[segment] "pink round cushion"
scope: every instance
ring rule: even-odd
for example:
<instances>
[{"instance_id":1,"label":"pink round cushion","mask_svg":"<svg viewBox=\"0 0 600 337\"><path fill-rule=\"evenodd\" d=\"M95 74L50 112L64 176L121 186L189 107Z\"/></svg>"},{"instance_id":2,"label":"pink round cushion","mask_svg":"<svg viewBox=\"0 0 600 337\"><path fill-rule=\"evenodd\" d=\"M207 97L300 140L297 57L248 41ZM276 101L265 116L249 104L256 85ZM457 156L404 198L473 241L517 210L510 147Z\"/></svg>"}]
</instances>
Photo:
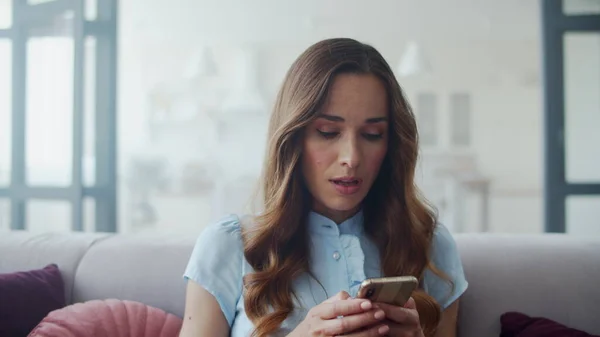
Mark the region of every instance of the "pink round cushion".
<instances>
[{"instance_id":1,"label":"pink round cushion","mask_svg":"<svg viewBox=\"0 0 600 337\"><path fill-rule=\"evenodd\" d=\"M181 319L160 309L148 306L142 303L123 300L110 299L106 300L95 300L75 304L50 312L31 332L27 337L160 337L177 337L182 325Z\"/></svg>"}]
</instances>

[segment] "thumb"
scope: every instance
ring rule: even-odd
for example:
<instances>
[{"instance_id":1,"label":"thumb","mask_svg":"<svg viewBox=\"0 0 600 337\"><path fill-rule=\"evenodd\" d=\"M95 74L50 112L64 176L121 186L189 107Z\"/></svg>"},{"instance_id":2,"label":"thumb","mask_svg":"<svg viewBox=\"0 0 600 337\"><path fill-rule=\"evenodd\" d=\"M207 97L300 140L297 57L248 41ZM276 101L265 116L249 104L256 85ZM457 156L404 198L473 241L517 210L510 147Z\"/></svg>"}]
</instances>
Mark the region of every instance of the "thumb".
<instances>
[{"instance_id":1,"label":"thumb","mask_svg":"<svg viewBox=\"0 0 600 337\"><path fill-rule=\"evenodd\" d=\"M350 295L345 291L340 291L335 295L324 301L328 303L340 300L345 300L350 298Z\"/></svg>"},{"instance_id":2,"label":"thumb","mask_svg":"<svg viewBox=\"0 0 600 337\"><path fill-rule=\"evenodd\" d=\"M413 297L410 297L406 303L405 302L404 308L411 309L416 309L416 303Z\"/></svg>"}]
</instances>

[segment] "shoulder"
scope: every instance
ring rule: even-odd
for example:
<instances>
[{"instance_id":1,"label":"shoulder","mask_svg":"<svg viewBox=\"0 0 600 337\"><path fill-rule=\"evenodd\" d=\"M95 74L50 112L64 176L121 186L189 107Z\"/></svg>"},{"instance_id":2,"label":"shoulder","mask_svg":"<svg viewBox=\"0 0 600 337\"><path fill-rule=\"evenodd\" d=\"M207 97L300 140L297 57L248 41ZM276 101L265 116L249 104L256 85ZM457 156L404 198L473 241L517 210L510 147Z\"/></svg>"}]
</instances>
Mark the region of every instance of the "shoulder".
<instances>
[{"instance_id":1,"label":"shoulder","mask_svg":"<svg viewBox=\"0 0 600 337\"><path fill-rule=\"evenodd\" d=\"M190 266L195 264L213 268L220 268L223 262L241 268L243 257L242 222L238 215L232 214L224 217L206 226L196 239L190 260Z\"/></svg>"},{"instance_id":2,"label":"shoulder","mask_svg":"<svg viewBox=\"0 0 600 337\"><path fill-rule=\"evenodd\" d=\"M240 218L236 215L232 214L224 217L206 226L198 236L194 245L190 261L190 265L197 264L218 264L220 259L241 257L243 250L241 223Z\"/></svg>"},{"instance_id":3,"label":"shoulder","mask_svg":"<svg viewBox=\"0 0 600 337\"><path fill-rule=\"evenodd\" d=\"M197 239L197 242L206 242L215 245L221 242L231 244L241 243L241 221L239 216L234 214L230 214L208 225L200 234Z\"/></svg>"},{"instance_id":4,"label":"shoulder","mask_svg":"<svg viewBox=\"0 0 600 337\"><path fill-rule=\"evenodd\" d=\"M436 270L443 275L439 275L430 269L426 270L424 278L425 286L428 293L435 298L444 309L448 306L464 293L468 285L467 281L464 274L461 258L456 243L452 234L444 224L437 224L433 235L430 254L431 262Z\"/></svg>"},{"instance_id":5,"label":"shoulder","mask_svg":"<svg viewBox=\"0 0 600 337\"><path fill-rule=\"evenodd\" d=\"M457 251L456 243L452 234L447 227L440 223L438 223L434 231L432 242L432 256L443 255L448 252Z\"/></svg>"},{"instance_id":6,"label":"shoulder","mask_svg":"<svg viewBox=\"0 0 600 337\"><path fill-rule=\"evenodd\" d=\"M452 234L444 224L437 224L434 232L430 249L430 258L435 268L447 275L457 273L457 272L462 273L462 264L456 243Z\"/></svg>"},{"instance_id":7,"label":"shoulder","mask_svg":"<svg viewBox=\"0 0 600 337\"><path fill-rule=\"evenodd\" d=\"M184 274L185 280L192 280L200 285L215 297L221 308L230 326L233 321L237 301L241 298L244 271L243 244L241 234L242 222L237 215L228 215L208 225L200 234L195 243Z\"/></svg>"}]
</instances>

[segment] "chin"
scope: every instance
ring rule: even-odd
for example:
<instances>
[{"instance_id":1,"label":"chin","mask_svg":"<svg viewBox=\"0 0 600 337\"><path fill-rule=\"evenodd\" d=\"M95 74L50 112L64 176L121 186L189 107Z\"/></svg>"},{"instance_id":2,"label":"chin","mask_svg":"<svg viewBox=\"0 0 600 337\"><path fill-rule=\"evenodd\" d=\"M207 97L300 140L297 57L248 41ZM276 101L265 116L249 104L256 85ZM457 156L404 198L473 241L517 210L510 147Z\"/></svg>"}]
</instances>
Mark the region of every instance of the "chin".
<instances>
[{"instance_id":1,"label":"chin","mask_svg":"<svg viewBox=\"0 0 600 337\"><path fill-rule=\"evenodd\" d=\"M332 210L341 212L345 212L352 211L360 207L360 205L362 202L363 198L361 198L355 201L356 200L349 200L346 198L342 198L336 197L338 198L332 198L329 203L325 203L326 207Z\"/></svg>"}]
</instances>

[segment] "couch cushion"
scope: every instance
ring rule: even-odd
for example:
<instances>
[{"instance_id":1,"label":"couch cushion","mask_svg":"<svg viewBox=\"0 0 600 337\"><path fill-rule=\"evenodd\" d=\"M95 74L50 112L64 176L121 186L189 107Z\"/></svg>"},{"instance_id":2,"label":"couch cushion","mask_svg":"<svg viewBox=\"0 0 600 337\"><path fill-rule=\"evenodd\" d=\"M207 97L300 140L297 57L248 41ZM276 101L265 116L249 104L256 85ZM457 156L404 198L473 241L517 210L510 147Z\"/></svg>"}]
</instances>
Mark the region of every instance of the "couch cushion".
<instances>
[{"instance_id":1,"label":"couch cushion","mask_svg":"<svg viewBox=\"0 0 600 337\"><path fill-rule=\"evenodd\" d=\"M76 286L74 290L74 300L80 302L97 299L115 298L140 302L166 311L182 318L185 302L185 283L182 276L195 242L195 236L150 234L133 234L116 236L102 241L91 247L82 260L76 274Z\"/></svg>"},{"instance_id":2,"label":"couch cushion","mask_svg":"<svg viewBox=\"0 0 600 337\"><path fill-rule=\"evenodd\" d=\"M597 287L600 276L600 238L584 238L558 234L533 235L471 234L461 234L455 236L461 255L469 287L461 301L459 317L459 325L460 337L498 336L500 332L500 318L503 313L514 311L537 317L545 317L561 324L593 334L600 334L600 327L597 317L600 294Z\"/></svg>"},{"instance_id":3,"label":"couch cushion","mask_svg":"<svg viewBox=\"0 0 600 337\"><path fill-rule=\"evenodd\" d=\"M51 264L56 264L60 270L65 286L65 297L66 303L71 303L71 296L76 268L80 260L90 246L95 242L108 236L110 234L93 233L56 233L34 234L24 231L12 231L0 234L0 273L7 273L25 270L39 269Z\"/></svg>"},{"instance_id":4,"label":"couch cushion","mask_svg":"<svg viewBox=\"0 0 600 337\"><path fill-rule=\"evenodd\" d=\"M56 265L50 265L42 269L0 274L0 336L24 337L50 312L65 306L64 286L59 269Z\"/></svg>"},{"instance_id":5,"label":"couch cushion","mask_svg":"<svg viewBox=\"0 0 600 337\"><path fill-rule=\"evenodd\" d=\"M77 303L51 313L38 324L28 337L113 337L117 336L140 337L177 337L181 328L182 320L174 315L166 313L160 309L151 307L139 302L125 301L114 299L96 300L83 303Z\"/></svg>"}]
</instances>

